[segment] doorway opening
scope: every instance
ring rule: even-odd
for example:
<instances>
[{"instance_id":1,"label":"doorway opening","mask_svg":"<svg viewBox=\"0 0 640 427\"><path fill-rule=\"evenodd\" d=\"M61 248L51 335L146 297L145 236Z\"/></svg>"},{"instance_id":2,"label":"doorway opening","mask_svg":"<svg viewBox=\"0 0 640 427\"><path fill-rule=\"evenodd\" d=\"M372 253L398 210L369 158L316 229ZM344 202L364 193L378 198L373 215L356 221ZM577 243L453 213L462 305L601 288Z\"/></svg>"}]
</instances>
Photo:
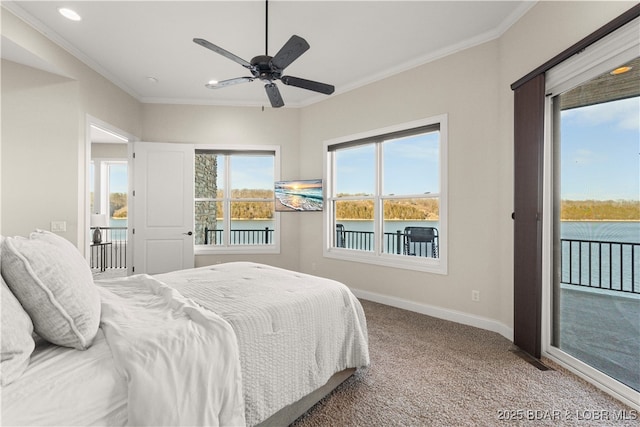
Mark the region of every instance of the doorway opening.
<instances>
[{"instance_id":1,"label":"doorway opening","mask_svg":"<svg viewBox=\"0 0 640 427\"><path fill-rule=\"evenodd\" d=\"M131 250L128 228L130 219L129 210L129 142L132 138L124 132L96 119L88 119L87 172L86 216L85 239L86 248L85 253L95 279L99 279L126 276L130 264Z\"/></svg>"}]
</instances>

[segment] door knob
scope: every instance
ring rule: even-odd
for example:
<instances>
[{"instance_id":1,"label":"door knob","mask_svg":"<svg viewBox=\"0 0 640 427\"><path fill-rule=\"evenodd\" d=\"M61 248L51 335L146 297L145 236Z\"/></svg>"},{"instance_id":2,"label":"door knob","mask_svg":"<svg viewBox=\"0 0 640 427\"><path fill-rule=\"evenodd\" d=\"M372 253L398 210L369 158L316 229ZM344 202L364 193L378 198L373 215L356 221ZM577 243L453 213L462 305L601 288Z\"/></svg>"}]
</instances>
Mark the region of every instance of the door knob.
<instances>
[{"instance_id":1,"label":"door knob","mask_svg":"<svg viewBox=\"0 0 640 427\"><path fill-rule=\"evenodd\" d=\"M190 231L186 233L182 233L183 235L187 235L190 236L194 234L192 233L194 232Z\"/></svg>"}]
</instances>

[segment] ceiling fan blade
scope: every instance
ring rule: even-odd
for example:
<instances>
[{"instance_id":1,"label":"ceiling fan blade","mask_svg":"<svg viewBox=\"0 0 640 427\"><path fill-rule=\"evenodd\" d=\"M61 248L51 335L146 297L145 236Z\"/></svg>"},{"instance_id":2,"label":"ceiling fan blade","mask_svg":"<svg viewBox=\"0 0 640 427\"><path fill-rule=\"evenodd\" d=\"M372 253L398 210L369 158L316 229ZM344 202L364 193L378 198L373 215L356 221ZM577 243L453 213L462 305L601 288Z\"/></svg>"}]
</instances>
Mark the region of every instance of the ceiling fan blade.
<instances>
[{"instance_id":1,"label":"ceiling fan blade","mask_svg":"<svg viewBox=\"0 0 640 427\"><path fill-rule=\"evenodd\" d=\"M309 44L303 38L296 35L293 35L271 60L271 64L277 69L282 70L289 65L310 48Z\"/></svg>"},{"instance_id":2,"label":"ceiling fan blade","mask_svg":"<svg viewBox=\"0 0 640 427\"><path fill-rule=\"evenodd\" d=\"M250 63L243 59L235 55L220 47L215 45L204 39L194 38L193 41L198 44L219 54L249 69L252 69L253 67Z\"/></svg>"},{"instance_id":3,"label":"ceiling fan blade","mask_svg":"<svg viewBox=\"0 0 640 427\"><path fill-rule=\"evenodd\" d=\"M269 99L273 108L278 108L284 106L284 102L279 91L277 87L274 83L270 83L265 85L265 89Z\"/></svg>"},{"instance_id":4,"label":"ceiling fan blade","mask_svg":"<svg viewBox=\"0 0 640 427\"><path fill-rule=\"evenodd\" d=\"M336 88L332 85L318 82L300 78L291 76L282 76L281 80L284 84L293 86L317 92L329 95L333 93Z\"/></svg>"},{"instance_id":5,"label":"ceiling fan blade","mask_svg":"<svg viewBox=\"0 0 640 427\"><path fill-rule=\"evenodd\" d=\"M217 89L222 88L228 86L234 85L247 82L251 82L255 79L251 77L240 77L236 78L220 81L214 84L209 83L205 85L207 88L212 89Z\"/></svg>"}]
</instances>

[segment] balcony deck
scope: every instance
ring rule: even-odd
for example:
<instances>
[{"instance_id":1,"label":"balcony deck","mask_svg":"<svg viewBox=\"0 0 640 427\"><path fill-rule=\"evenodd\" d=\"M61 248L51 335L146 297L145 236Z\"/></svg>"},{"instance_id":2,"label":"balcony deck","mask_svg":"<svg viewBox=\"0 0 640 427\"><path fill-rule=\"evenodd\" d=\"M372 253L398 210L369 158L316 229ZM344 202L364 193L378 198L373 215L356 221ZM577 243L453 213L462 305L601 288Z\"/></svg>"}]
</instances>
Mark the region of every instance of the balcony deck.
<instances>
[{"instance_id":1,"label":"balcony deck","mask_svg":"<svg viewBox=\"0 0 640 427\"><path fill-rule=\"evenodd\" d=\"M564 351L634 389L640 391L640 295L629 294L613 291L601 291L573 285L562 285L560 293L561 309L558 347Z\"/></svg>"}]
</instances>

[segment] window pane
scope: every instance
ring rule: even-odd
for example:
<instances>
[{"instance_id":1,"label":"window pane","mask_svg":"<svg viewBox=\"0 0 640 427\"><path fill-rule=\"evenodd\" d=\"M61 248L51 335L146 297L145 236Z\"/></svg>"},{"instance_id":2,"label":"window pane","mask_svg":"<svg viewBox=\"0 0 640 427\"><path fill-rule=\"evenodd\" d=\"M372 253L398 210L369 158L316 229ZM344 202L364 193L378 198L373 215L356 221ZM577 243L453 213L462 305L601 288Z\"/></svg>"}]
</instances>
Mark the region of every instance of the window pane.
<instances>
[{"instance_id":1,"label":"window pane","mask_svg":"<svg viewBox=\"0 0 640 427\"><path fill-rule=\"evenodd\" d=\"M218 191L222 188L224 169L224 157L208 153L200 153L196 152L195 157L195 198L216 198Z\"/></svg>"},{"instance_id":2,"label":"window pane","mask_svg":"<svg viewBox=\"0 0 640 427\"><path fill-rule=\"evenodd\" d=\"M638 356L640 352L640 324L637 320L640 309L640 299L629 296L640 295L640 281L637 273L640 269L640 199L640 163L638 159L640 99L637 95L638 77L632 73L612 74L607 72L553 98L554 153L556 157L553 184L556 212L553 221L553 258L552 344L567 354L639 392L640 382ZM640 64L640 58L630 64L634 70ZM633 318L633 323L621 320Z\"/></svg>"},{"instance_id":3,"label":"window pane","mask_svg":"<svg viewBox=\"0 0 640 427\"><path fill-rule=\"evenodd\" d=\"M439 193L439 132L431 132L387 141L383 142L384 167L383 194L388 195Z\"/></svg>"},{"instance_id":4,"label":"window pane","mask_svg":"<svg viewBox=\"0 0 640 427\"><path fill-rule=\"evenodd\" d=\"M235 245L250 245L273 244L274 220L275 203L272 201L265 202L257 201L247 201L245 202L231 202L231 209L232 215L230 244Z\"/></svg>"},{"instance_id":5,"label":"window pane","mask_svg":"<svg viewBox=\"0 0 640 427\"><path fill-rule=\"evenodd\" d=\"M383 252L388 253L437 258L438 254L439 198L426 198L424 199L399 199L387 200L383 201L384 211L384 229Z\"/></svg>"},{"instance_id":6,"label":"window pane","mask_svg":"<svg viewBox=\"0 0 640 427\"><path fill-rule=\"evenodd\" d=\"M334 246L357 250L370 251L374 251L374 204L373 200L364 200L335 201L336 225L336 237L334 242Z\"/></svg>"},{"instance_id":7,"label":"window pane","mask_svg":"<svg viewBox=\"0 0 640 427\"><path fill-rule=\"evenodd\" d=\"M274 156L254 155L231 155L230 175L232 190L231 198L273 198L274 184Z\"/></svg>"},{"instance_id":8,"label":"window pane","mask_svg":"<svg viewBox=\"0 0 640 427\"><path fill-rule=\"evenodd\" d=\"M338 196L351 195L373 195L375 190L375 147L372 143L360 146L336 150L335 153L335 194Z\"/></svg>"}]
</instances>

